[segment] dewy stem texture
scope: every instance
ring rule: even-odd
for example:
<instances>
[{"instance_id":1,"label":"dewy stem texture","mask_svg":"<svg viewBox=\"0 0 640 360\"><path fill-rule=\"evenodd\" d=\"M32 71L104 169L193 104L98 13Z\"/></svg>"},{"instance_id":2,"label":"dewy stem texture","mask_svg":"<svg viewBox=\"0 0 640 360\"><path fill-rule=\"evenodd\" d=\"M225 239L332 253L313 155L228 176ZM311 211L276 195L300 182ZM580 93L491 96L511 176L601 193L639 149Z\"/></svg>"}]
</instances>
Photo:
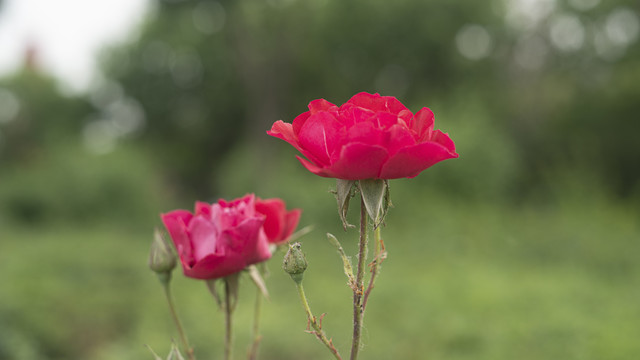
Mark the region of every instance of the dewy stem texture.
<instances>
[{"instance_id":1,"label":"dewy stem texture","mask_svg":"<svg viewBox=\"0 0 640 360\"><path fill-rule=\"evenodd\" d=\"M368 240L367 233L367 222L368 216L363 197L361 200L359 246L358 261L357 265L356 282L353 292L353 332L351 354L350 360L356 360L359 352L363 318L364 312L363 304L364 286L364 270L367 253L367 244Z\"/></svg>"}]
</instances>

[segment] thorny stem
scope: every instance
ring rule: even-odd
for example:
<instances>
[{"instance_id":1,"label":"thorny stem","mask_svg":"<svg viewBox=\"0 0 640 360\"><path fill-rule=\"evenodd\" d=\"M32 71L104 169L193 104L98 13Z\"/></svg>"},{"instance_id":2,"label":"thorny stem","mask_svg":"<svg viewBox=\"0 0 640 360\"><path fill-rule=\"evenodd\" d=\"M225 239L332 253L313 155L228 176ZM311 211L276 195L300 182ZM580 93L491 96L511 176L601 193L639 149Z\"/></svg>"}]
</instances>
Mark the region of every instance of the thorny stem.
<instances>
[{"instance_id":1,"label":"thorny stem","mask_svg":"<svg viewBox=\"0 0 640 360\"><path fill-rule=\"evenodd\" d=\"M365 206L364 199L361 198L360 224L359 247L358 259L355 288L353 290L353 332L351 352L350 360L356 360L357 358L360 347L360 341L364 311L363 303L364 285L364 272L365 262L367 255L367 212Z\"/></svg>"},{"instance_id":2,"label":"thorny stem","mask_svg":"<svg viewBox=\"0 0 640 360\"><path fill-rule=\"evenodd\" d=\"M382 244L381 231L381 226L378 226L374 231L374 237L375 245L374 256L373 260L370 265L371 267L371 275L367 289L365 292L363 302L362 304L363 310L366 309L367 302L370 294L374 286L379 264L384 260L384 255L381 251L381 246L384 252L384 245Z\"/></svg>"},{"instance_id":3,"label":"thorny stem","mask_svg":"<svg viewBox=\"0 0 640 360\"><path fill-rule=\"evenodd\" d=\"M326 335L322 329L322 315L319 320L312 314L312 313L305 294L304 289L301 282L296 282L296 286L302 303L306 313L309 325L315 330L313 331L309 331L313 334L324 344L335 357L338 360L342 360L342 358L332 342L332 340L327 338Z\"/></svg>"},{"instance_id":4,"label":"thorny stem","mask_svg":"<svg viewBox=\"0 0 640 360\"><path fill-rule=\"evenodd\" d=\"M258 348L262 337L259 332L261 306L262 302L262 293L260 289L256 289L256 296L254 306L253 332L253 342L250 348L247 360L254 360L257 358Z\"/></svg>"},{"instance_id":5,"label":"thorny stem","mask_svg":"<svg viewBox=\"0 0 640 360\"><path fill-rule=\"evenodd\" d=\"M233 309L232 309L230 289L229 285L227 280L225 279L224 283L225 297L224 309L225 313L225 337L224 356L224 360L230 360L232 352L232 313Z\"/></svg>"},{"instance_id":6,"label":"thorny stem","mask_svg":"<svg viewBox=\"0 0 640 360\"><path fill-rule=\"evenodd\" d=\"M177 314L171 293L169 282L163 284L164 292L170 311L171 316L174 322L180 338L184 350L187 354L187 357L191 360L195 360L194 351L190 346L184 331L180 320Z\"/></svg>"}]
</instances>

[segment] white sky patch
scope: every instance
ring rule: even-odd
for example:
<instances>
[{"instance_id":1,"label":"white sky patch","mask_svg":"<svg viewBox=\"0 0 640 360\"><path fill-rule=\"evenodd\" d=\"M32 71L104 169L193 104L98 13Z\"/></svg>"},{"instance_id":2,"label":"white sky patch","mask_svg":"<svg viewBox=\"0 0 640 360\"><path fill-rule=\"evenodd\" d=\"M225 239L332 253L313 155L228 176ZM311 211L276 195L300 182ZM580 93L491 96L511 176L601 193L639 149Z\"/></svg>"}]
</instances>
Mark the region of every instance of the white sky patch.
<instances>
[{"instance_id":1,"label":"white sky patch","mask_svg":"<svg viewBox=\"0 0 640 360\"><path fill-rule=\"evenodd\" d=\"M5 0L0 10L0 76L4 76L19 69L22 65L26 48L31 45L36 47L39 66L45 71L62 80L64 84L77 91L86 89L96 72L96 58L100 49L107 44L119 42L127 38L133 28L143 20L150 0L110 0L98 1L76 0Z\"/></svg>"}]
</instances>

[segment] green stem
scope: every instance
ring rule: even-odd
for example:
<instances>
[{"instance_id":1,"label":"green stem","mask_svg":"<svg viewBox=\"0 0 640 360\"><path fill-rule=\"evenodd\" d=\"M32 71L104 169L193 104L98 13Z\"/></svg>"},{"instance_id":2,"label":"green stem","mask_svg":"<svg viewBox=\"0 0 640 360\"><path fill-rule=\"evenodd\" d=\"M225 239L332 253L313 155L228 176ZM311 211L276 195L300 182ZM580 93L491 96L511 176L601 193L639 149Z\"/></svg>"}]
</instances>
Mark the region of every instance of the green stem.
<instances>
[{"instance_id":1,"label":"green stem","mask_svg":"<svg viewBox=\"0 0 640 360\"><path fill-rule=\"evenodd\" d=\"M361 196L359 248L355 288L353 292L353 331L351 353L350 360L356 360L359 352L363 318L364 312L364 308L362 303L364 292L364 272L365 262L367 255L367 212L365 206L364 200Z\"/></svg>"},{"instance_id":2,"label":"green stem","mask_svg":"<svg viewBox=\"0 0 640 360\"><path fill-rule=\"evenodd\" d=\"M312 332L330 351L337 360L342 360L342 359L338 351L333 344L331 340L327 338L317 318L313 315L307 300L301 281L296 281L296 285L300 299L302 303L306 313L309 325L315 330Z\"/></svg>"},{"instance_id":3,"label":"green stem","mask_svg":"<svg viewBox=\"0 0 640 360\"><path fill-rule=\"evenodd\" d=\"M362 306L364 311L366 307L370 293L374 287L375 281L378 271L378 267L382 260L381 257L381 226L378 226L374 231L375 250L374 251L374 259L371 266L371 277L366 291L365 292L363 301Z\"/></svg>"},{"instance_id":4,"label":"green stem","mask_svg":"<svg viewBox=\"0 0 640 360\"><path fill-rule=\"evenodd\" d=\"M262 302L262 293L260 289L256 289L256 295L254 307L253 332L253 342L248 355L248 360L255 360L257 357L258 348L262 337L259 332L261 306Z\"/></svg>"},{"instance_id":5,"label":"green stem","mask_svg":"<svg viewBox=\"0 0 640 360\"><path fill-rule=\"evenodd\" d=\"M178 332L184 350L187 354L187 357L191 360L195 360L195 358L193 350L190 346L184 331L180 320L177 314L171 293L169 283L162 283L167 302L169 307L171 316L174 322Z\"/></svg>"},{"instance_id":6,"label":"green stem","mask_svg":"<svg viewBox=\"0 0 640 360\"><path fill-rule=\"evenodd\" d=\"M227 279L224 280L225 298L224 310L225 312L225 335L224 358L226 360L230 360L232 353L232 311L231 296L228 281Z\"/></svg>"}]
</instances>

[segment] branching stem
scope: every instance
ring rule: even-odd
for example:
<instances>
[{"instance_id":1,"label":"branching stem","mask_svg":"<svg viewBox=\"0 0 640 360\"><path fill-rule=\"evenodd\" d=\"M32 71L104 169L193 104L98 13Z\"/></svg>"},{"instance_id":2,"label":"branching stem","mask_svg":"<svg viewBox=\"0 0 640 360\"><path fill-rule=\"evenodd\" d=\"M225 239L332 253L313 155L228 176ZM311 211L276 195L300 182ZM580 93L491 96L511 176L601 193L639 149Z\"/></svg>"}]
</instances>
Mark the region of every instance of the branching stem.
<instances>
[{"instance_id":1,"label":"branching stem","mask_svg":"<svg viewBox=\"0 0 640 360\"><path fill-rule=\"evenodd\" d=\"M315 335L329 350L334 356L338 360L342 360L342 358L337 350L333 344L331 339L328 339L326 335L322 329L322 320L324 313L318 320L313 314L308 303L301 281L296 283L297 290L306 313L308 321L307 331ZM312 332L309 327L313 328Z\"/></svg>"}]
</instances>

